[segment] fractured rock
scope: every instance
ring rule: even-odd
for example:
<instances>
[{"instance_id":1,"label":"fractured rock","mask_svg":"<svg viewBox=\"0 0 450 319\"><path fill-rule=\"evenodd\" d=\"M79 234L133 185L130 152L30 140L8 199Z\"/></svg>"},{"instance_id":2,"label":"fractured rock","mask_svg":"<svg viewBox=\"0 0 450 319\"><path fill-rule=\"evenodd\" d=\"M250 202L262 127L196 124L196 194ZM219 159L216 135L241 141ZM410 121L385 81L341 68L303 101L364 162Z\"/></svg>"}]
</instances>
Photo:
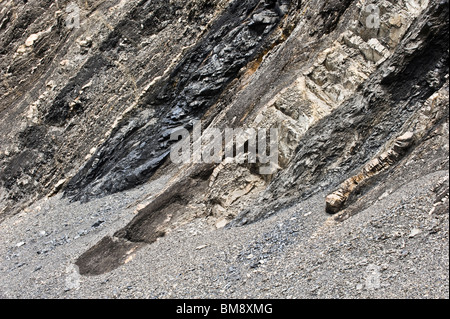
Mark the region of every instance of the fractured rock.
<instances>
[{"instance_id":1,"label":"fractured rock","mask_svg":"<svg viewBox=\"0 0 450 319\"><path fill-rule=\"evenodd\" d=\"M339 213L344 207L349 197L362 182L369 179L395 164L406 152L413 143L414 139L414 135L411 131L406 133L397 138L391 148L369 162L364 166L359 174L351 177L342 183L336 191L326 197L326 209L327 213L334 214Z\"/></svg>"}]
</instances>

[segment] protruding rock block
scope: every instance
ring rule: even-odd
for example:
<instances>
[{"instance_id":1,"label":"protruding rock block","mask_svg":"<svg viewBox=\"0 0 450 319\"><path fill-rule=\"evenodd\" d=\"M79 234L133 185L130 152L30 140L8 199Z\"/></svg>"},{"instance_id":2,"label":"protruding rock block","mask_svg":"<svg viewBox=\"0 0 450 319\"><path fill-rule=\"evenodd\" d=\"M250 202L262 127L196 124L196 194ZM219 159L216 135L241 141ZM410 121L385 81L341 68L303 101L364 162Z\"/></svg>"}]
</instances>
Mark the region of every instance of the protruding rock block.
<instances>
[{"instance_id":1,"label":"protruding rock block","mask_svg":"<svg viewBox=\"0 0 450 319\"><path fill-rule=\"evenodd\" d=\"M326 212L330 214L338 214L345 206L349 197L360 184L361 183L373 177L398 162L407 151L414 141L414 134L411 132L407 132L396 139L391 148L384 152L382 154L368 162L362 169L360 173L348 179L339 186L338 190L334 192L326 197Z\"/></svg>"}]
</instances>

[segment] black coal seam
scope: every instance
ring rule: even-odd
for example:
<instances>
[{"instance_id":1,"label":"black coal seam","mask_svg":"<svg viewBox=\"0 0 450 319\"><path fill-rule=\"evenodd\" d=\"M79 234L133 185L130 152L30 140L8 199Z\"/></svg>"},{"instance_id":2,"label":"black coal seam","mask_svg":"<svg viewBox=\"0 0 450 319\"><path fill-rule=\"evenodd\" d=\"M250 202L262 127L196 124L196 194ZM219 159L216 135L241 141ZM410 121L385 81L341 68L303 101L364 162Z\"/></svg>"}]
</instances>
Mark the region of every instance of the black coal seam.
<instances>
[{"instance_id":1,"label":"black coal seam","mask_svg":"<svg viewBox=\"0 0 450 319\"><path fill-rule=\"evenodd\" d=\"M448 20L442 25L438 19L435 23L434 33L426 35L423 46L405 59L404 48L407 43L397 49L395 56L390 60L389 65L396 65L400 71L394 75L383 75L379 85L374 83L381 75L382 69L372 76L362 94L369 98L365 105L366 119L374 121L377 114L382 116L382 119L387 119L389 114L397 116L407 116L411 110L397 114L409 106L418 106L423 104L429 97L440 89L445 84L445 76L448 72L448 48L449 30ZM368 138L377 128L370 125L371 121L357 122L358 128L354 125L347 127L340 127L341 120L333 121L333 130L336 134L351 130L359 130ZM351 100L344 106L322 120L315 126L319 129L332 118L345 120L346 114L351 114L350 109L355 101ZM426 81L427 75L434 70L438 72L440 83L434 86ZM302 149L304 154L310 149L301 143L296 152L300 155ZM447 10L435 9L439 12L444 11L443 15L448 15L448 5ZM315 130L311 130L307 135L314 134ZM388 76L390 85L385 82ZM367 149L367 142L365 138L364 145ZM428 22L422 28L427 28ZM366 155L371 155L366 152L361 152ZM377 147L381 146L378 140ZM308 144L307 139L302 140ZM393 109L391 105L397 106Z\"/></svg>"},{"instance_id":2,"label":"black coal seam","mask_svg":"<svg viewBox=\"0 0 450 319\"><path fill-rule=\"evenodd\" d=\"M72 101L77 97L81 89L88 81L102 70L102 69L111 67L111 65L102 55L94 55L88 59L76 76L72 79L69 82L61 91L55 99L50 109L45 116L45 124L52 125L62 126L71 118L76 114L70 109L69 104Z\"/></svg>"},{"instance_id":3,"label":"black coal seam","mask_svg":"<svg viewBox=\"0 0 450 319\"><path fill-rule=\"evenodd\" d=\"M101 196L132 188L147 181L164 161L171 143L169 137L172 129L179 126L190 127L193 119L200 118L217 100L227 86L238 74L241 69L256 56L270 34L278 24L282 17L278 17L276 22L266 25L262 35L248 26L251 18L241 13L247 9L265 14L273 14L273 11L258 8L261 2L254 0L235 2L231 9L214 23L209 33L184 59L176 68L162 89L150 92L145 100L146 104L141 105L140 109L152 108L160 112L155 126L146 126L137 119L128 119L118 126L122 127L134 121L138 128L131 137L125 136L112 136L79 174L77 174L67 186L65 194L75 200L88 200L92 197ZM91 187L96 182L98 191L92 192ZM111 155L105 159L99 157L107 153ZM112 149L120 150L120 152L107 152ZM235 11L241 16L236 17ZM214 94L209 95L208 90Z\"/></svg>"}]
</instances>

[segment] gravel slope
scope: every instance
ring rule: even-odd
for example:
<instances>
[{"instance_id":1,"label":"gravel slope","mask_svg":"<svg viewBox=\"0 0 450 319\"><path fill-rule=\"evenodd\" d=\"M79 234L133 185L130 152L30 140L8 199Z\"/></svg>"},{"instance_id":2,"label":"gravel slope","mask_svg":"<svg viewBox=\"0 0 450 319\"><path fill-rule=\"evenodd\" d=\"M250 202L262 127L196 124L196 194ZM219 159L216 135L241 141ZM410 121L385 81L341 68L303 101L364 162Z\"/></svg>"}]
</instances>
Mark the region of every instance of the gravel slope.
<instances>
[{"instance_id":1,"label":"gravel slope","mask_svg":"<svg viewBox=\"0 0 450 319\"><path fill-rule=\"evenodd\" d=\"M406 184L373 205L342 223L335 223L324 211L323 194L319 194L268 219L244 227L214 230L201 218L131 255L127 264L109 273L93 277L80 277L72 264L79 255L113 229L119 228L134 216L133 210L125 208L145 194L156 190L160 184L154 183L135 191L123 193L84 204L71 204L57 197L37 204L27 213L23 213L3 222L1 229L0 297L6 298L327 298L448 298L449 283L448 210L440 214L429 214L435 201L435 185L448 186L448 171L438 171Z\"/></svg>"}]
</instances>

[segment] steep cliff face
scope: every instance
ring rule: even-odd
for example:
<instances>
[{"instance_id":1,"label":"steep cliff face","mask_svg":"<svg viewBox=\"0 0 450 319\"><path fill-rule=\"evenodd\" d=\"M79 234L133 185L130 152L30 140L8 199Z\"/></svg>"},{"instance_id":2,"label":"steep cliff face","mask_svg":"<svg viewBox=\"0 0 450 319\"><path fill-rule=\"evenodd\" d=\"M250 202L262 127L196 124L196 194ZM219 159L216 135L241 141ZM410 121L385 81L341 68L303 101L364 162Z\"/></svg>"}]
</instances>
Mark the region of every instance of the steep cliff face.
<instances>
[{"instance_id":1,"label":"steep cliff face","mask_svg":"<svg viewBox=\"0 0 450 319\"><path fill-rule=\"evenodd\" d=\"M14 220L13 216L49 198L57 203L84 203L106 201L112 195L141 189L140 198L126 205L137 213L91 238L87 247L77 249L76 263L82 275L102 275L128 263L135 252L184 227L202 221L212 229L237 232L274 216L286 214L314 200L323 214L317 217L314 236L327 238L324 229L337 228L356 215L371 209L382 199L392 196L415 181L434 176L430 181L442 203L434 206L441 215L448 211L448 183L437 173L448 171L448 66L449 42L448 1L428 0L376 1L223 0L205 1L86 1L80 2L31 0L25 2L1 1L0 22L1 45L0 58L2 82L0 86L0 221ZM203 135L228 129L278 129L277 160L270 175L260 173L264 163L245 159L240 162L230 161L221 153L222 162L176 164L171 161L172 133L182 127L190 133L195 143L195 124L201 121Z\"/></svg>"},{"instance_id":2,"label":"steep cliff face","mask_svg":"<svg viewBox=\"0 0 450 319\"><path fill-rule=\"evenodd\" d=\"M29 1L25 3L2 1L2 72L1 131L3 139L1 154L2 162L2 210L8 211L18 203L45 195L58 190L79 171L80 167L110 135L125 114L136 112L142 95L162 77L166 76L207 31L211 20L221 12L227 2L203 1L187 5L182 1L168 4L164 1L87 1L72 8L70 1ZM73 13L78 13L79 28L72 26L70 18ZM151 120L150 116L155 110L147 109L141 122Z\"/></svg>"},{"instance_id":3,"label":"steep cliff face","mask_svg":"<svg viewBox=\"0 0 450 319\"><path fill-rule=\"evenodd\" d=\"M444 18L447 13L447 3L429 3L428 6L409 27L403 29L405 34L396 40L398 46L390 48L391 54L386 48L385 57L378 61L370 61L377 63L379 67L372 66L373 73L367 73L367 78L348 99L309 129L296 145L295 154L288 168L282 172L269 187L262 205L262 211L267 212L273 201L282 197L288 202L301 200L321 190L336 186L361 168L373 158L385 151L394 140L404 134L410 132L415 136L415 145L419 145L428 138L429 131L448 116L448 110L444 103L442 109L432 109L424 116L424 104L429 100L445 94L445 88L438 92L448 81L448 48L446 42L448 38L448 26ZM253 208L253 212L246 212L241 215L242 222L246 220L245 215L253 215L252 220L262 213ZM360 54L367 58L364 53L365 43L358 39ZM393 38L390 36L384 39L379 42L389 48L388 43ZM342 42L346 43L346 37L358 38L345 32ZM445 169L449 162L443 162L441 168ZM348 77L339 77L344 81ZM339 90L340 94L346 90ZM358 71L363 70L357 66Z\"/></svg>"}]
</instances>

